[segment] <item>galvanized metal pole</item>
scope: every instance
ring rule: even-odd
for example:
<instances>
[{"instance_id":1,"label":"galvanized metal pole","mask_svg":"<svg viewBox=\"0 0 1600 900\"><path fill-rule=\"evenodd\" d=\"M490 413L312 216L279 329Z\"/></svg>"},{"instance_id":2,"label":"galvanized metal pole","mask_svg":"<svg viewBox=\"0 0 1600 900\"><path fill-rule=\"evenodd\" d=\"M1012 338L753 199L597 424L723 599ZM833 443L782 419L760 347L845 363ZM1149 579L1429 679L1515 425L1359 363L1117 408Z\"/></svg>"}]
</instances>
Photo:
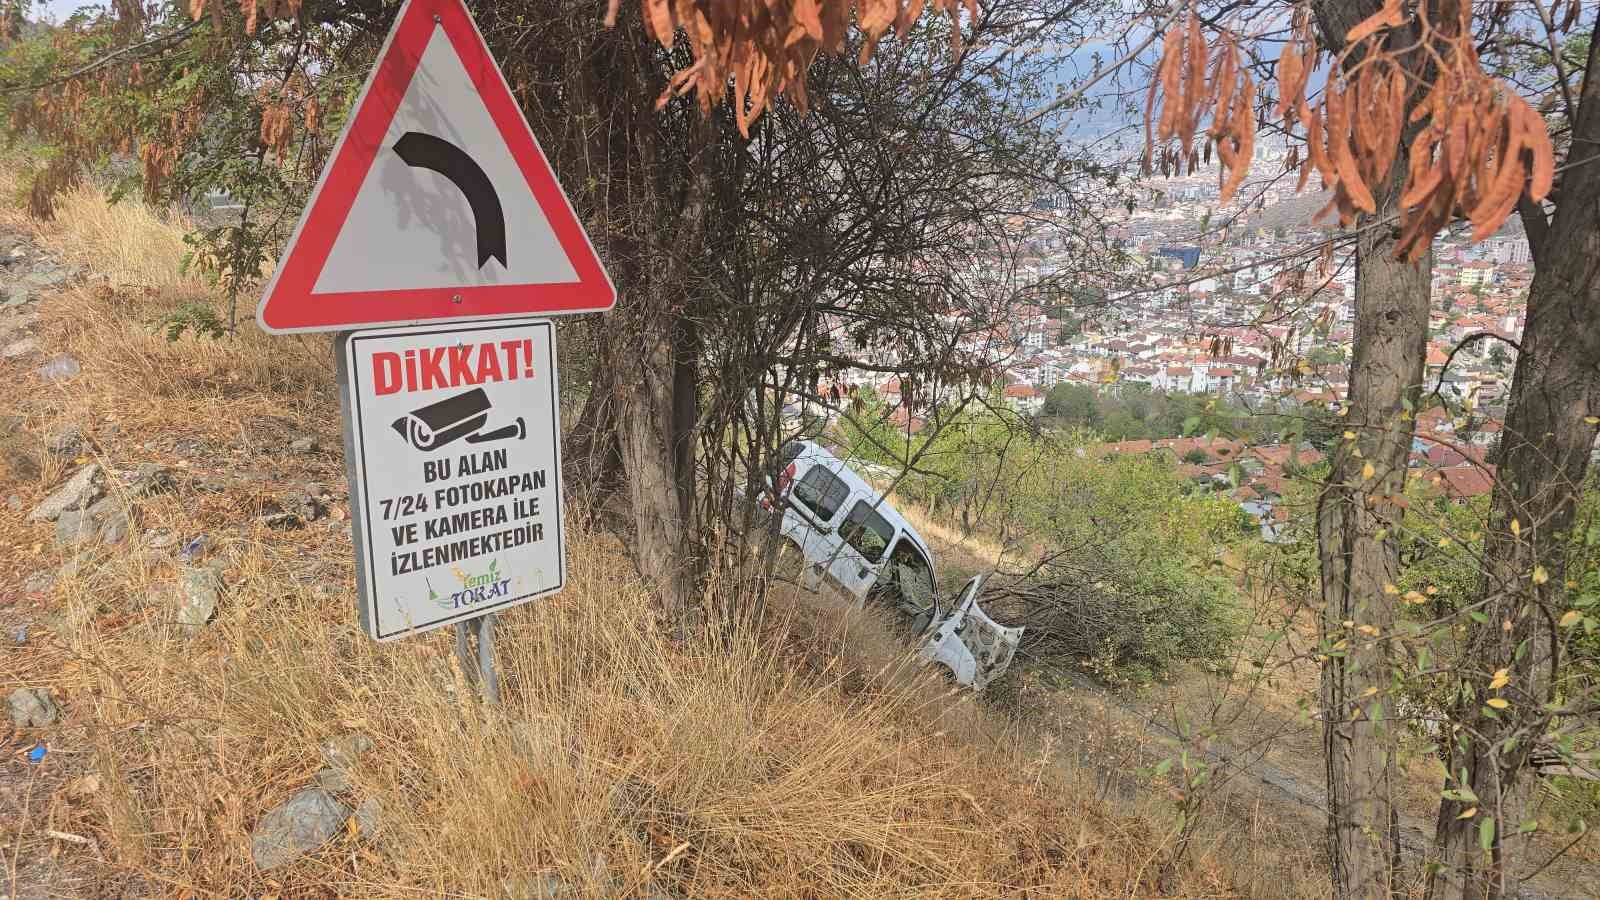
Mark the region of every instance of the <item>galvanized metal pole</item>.
<instances>
[{"instance_id":1,"label":"galvanized metal pole","mask_svg":"<svg viewBox=\"0 0 1600 900\"><path fill-rule=\"evenodd\" d=\"M499 685L495 662L494 626L495 614L484 615L456 623L456 652L459 663L468 682L478 684L486 700L491 704L499 704ZM472 649L469 638L474 633L477 639L476 654Z\"/></svg>"},{"instance_id":2,"label":"galvanized metal pole","mask_svg":"<svg viewBox=\"0 0 1600 900\"><path fill-rule=\"evenodd\" d=\"M472 619L456 622L455 630L457 659L464 676L470 685L475 681L476 675L477 661L469 645L469 633L473 630Z\"/></svg>"},{"instance_id":3,"label":"galvanized metal pole","mask_svg":"<svg viewBox=\"0 0 1600 900\"><path fill-rule=\"evenodd\" d=\"M478 643L479 668L481 679L481 686L486 700L492 705L499 704L499 687L495 661L494 625L496 616L493 612L476 619L479 628Z\"/></svg>"}]
</instances>

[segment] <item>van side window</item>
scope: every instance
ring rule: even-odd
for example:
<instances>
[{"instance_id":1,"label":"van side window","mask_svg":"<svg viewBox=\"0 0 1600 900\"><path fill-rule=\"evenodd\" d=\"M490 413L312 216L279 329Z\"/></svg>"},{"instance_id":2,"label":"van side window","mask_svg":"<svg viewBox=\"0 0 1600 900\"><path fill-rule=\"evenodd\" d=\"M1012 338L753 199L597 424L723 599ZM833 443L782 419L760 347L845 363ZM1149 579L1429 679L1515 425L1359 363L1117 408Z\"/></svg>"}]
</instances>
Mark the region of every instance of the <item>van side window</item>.
<instances>
[{"instance_id":1,"label":"van side window","mask_svg":"<svg viewBox=\"0 0 1600 900\"><path fill-rule=\"evenodd\" d=\"M840 527L840 534L850 546L858 552L869 562L876 563L881 559L894 534L894 529L887 520L874 509L872 504L862 499L855 504L846 520Z\"/></svg>"},{"instance_id":2,"label":"van side window","mask_svg":"<svg viewBox=\"0 0 1600 900\"><path fill-rule=\"evenodd\" d=\"M831 521L849 494L849 486L822 465L811 467L793 488L793 495L796 500L809 509L823 522Z\"/></svg>"},{"instance_id":3,"label":"van side window","mask_svg":"<svg viewBox=\"0 0 1600 900\"><path fill-rule=\"evenodd\" d=\"M783 446L780 451L780 468L794 461L804 451L804 444L798 441L791 441Z\"/></svg>"}]
</instances>

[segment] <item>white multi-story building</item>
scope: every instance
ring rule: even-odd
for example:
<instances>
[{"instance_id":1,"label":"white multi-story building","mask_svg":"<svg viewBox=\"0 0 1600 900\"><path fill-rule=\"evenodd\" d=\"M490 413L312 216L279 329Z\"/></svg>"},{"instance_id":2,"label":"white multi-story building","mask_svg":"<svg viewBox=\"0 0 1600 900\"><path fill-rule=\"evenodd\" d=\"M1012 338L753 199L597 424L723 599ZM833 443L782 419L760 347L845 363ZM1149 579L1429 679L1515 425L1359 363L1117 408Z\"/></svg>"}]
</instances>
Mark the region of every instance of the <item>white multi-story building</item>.
<instances>
[{"instance_id":1,"label":"white multi-story building","mask_svg":"<svg viewBox=\"0 0 1600 900\"><path fill-rule=\"evenodd\" d=\"M1458 276L1460 285L1467 287L1487 286L1493 281L1495 273L1495 264L1487 260L1476 260L1462 265Z\"/></svg>"}]
</instances>

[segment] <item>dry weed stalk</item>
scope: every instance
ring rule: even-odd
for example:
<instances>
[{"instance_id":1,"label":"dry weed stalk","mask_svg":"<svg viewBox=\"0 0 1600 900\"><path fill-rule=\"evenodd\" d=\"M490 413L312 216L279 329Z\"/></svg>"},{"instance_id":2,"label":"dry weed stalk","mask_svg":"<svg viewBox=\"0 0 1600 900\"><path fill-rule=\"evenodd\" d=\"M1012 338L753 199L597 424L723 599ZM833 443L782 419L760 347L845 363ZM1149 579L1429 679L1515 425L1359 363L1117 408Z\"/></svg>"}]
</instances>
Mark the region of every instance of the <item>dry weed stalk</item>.
<instances>
[{"instance_id":1,"label":"dry weed stalk","mask_svg":"<svg viewBox=\"0 0 1600 900\"><path fill-rule=\"evenodd\" d=\"M1321 215L1336 211L1344 227L1379 209L1375 191L1387 182L1397 156L1409 139L1409 164L1399 201L1403 229L1396 253L1409 260L1419 259L1438 232L1459 216L1472 222L1474 241L1489 236L1502 225L1524 193L1536 203L1550 194L1554 172L1554 153L1544 119L1506 84L1482 71L1473 41L1470 4L1446 21L1433 21L1424 2L1408 17L1401 0L1391 0L1379 12L1348 31L1344 49L1333 56L1319 100L1309 101L1306 92L1320 54L1308 6L1299 4L1276 68L1278 97L1275 112L1290 133L1297 123L1305 128L1305 156L1291 151L1289 165L1301 170L1297 190L1303 190L1313 169L1334 197ZM1225 27L1208 47L1197 15L1191 12L1185 29L1169 29L1147 99L1145 169L1169 174L1186 167L1191 171L1216 148L1223 175L1221 201L1230 201L1250 170L1255 133L1254 86L1240 58L1239 36ZM1205 115L1212 119L1203 150L1193 141ZM1418 84L1412 54L1421 54L1429 80ZM1392 30L1410 27L1405 40L1390 41Z\"/></svg>"}]
</instances>

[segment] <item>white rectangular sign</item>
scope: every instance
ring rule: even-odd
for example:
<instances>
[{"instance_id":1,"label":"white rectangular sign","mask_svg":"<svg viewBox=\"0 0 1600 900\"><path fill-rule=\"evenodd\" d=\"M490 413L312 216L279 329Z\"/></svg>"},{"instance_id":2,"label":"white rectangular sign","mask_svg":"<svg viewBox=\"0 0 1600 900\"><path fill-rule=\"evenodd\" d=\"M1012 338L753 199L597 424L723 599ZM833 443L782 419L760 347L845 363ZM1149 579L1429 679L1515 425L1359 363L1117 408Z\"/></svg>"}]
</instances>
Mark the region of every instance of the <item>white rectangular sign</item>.
<instances>
[{"instance_id":1,"label":"white rectangular sign","mask_svg":"<svg viewBox=\"0 0 1600 900\"><path fill-rule=\"evenodd\" d=\"M555 335L549 320L450 323L364 330L341 336L338 354L361 623L372 638L385 641L507 608L561 590L565 581Z\"/></svg>"}]
</instances>

